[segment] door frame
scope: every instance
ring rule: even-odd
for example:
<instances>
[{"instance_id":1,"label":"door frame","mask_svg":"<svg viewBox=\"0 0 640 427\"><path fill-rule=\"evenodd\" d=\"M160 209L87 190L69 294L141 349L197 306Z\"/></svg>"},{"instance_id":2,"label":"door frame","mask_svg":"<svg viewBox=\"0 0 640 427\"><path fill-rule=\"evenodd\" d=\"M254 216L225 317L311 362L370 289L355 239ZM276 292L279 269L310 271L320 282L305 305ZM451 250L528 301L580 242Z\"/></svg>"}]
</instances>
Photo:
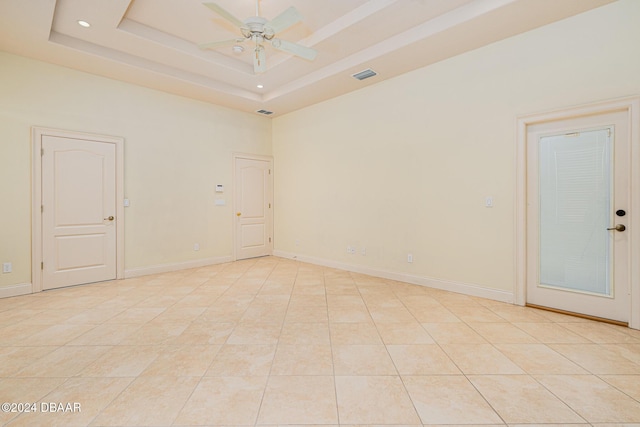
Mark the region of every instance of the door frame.
<instances>
[{"instance_id":1,"label":"door frame","mask_svg":"<svg viewBox=\"0 0 640 427\"><path fill-rule=\"evenodd\" d=\"M114 144L116 151L116 266L116 279L124 279L124 207L122 201L124 197L124 177L123 158L124 138L118 137L39 127L33 126L31 130L32 148L32 180L31 184L32 200L31 212L32 226L32 250L31 254L32 274L32 293L42 292L42 273L41 264L43 260L43 251L42 213L38 206L42 206L42 139L46 136L58 137Z\"/></svg>"},{"instance_id":2,"label":"door frame","mask_svg":"<svg viewBox=\"0 0 640 427\"><path fill-rule=\"evenodd\" d=\"M629 328L640 329L640 262L634 261L640 259L640 195L640 161L640 97L624 98L517 117L516 178L515 267L516 276L514 293L516 305L526 305L527 253L527 157L526 155L528 127L537 124L615 112L626 112L629 125L629 137L631 146L630 173L630 213L629 217L630 247L629 277L630 299Z\"/></svg>"},{"instance_id":3,"label":"door frame","mask_svg":"<svg viewBox=\"0 0 640 427\"><path fill-rule=\"evenodd\" d=\"M232 204L233 208L232 213L232 225L233 252L232 257L233 261L237 260L238 245L237 244L237 230L236 213L238 208L236 205L236 199L238 188L238 184L236 180L236 160L241 159L264 161L269 162L271 171L268 182L269 188L269 202L271 205L270 213L268 216L267 225L269 233L271 237L271 242L269 242L269 255L273 255L274 241L274 214L275 208L273 198L274 200L274 164L272 156L248 154L244 153L233 153L232 156Z\"/></svg>"}]
</instances>

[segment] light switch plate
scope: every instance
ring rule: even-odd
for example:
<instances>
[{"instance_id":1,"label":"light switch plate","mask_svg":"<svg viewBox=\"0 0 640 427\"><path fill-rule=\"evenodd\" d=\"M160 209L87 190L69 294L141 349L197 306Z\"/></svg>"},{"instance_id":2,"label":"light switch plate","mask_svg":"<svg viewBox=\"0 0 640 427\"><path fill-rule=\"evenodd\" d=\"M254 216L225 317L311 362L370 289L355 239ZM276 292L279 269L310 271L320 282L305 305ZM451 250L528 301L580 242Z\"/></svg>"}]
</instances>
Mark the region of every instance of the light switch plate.
<instances>
[{"instance_id":1,"label":"light switch plate","mask_svg":"<svg viewBox=\"0 0 640 427\"><path fill-rule=\"evenodd\" d=\"M493 207L493 197L489 196L488 195L485 199L485 207L489 207L489 208Z\"/></svg>"},{"instance_id":2,"label":"light switch plate","mask_svg":"<svg viewBox=\"0 0 640 427\"><path fill-rule=\"evenodd\" d=\"M3 263L3 273L11 273L12 271L12 263L10 262L5 262L7 263Z\"/></svg>"}]
</instances>

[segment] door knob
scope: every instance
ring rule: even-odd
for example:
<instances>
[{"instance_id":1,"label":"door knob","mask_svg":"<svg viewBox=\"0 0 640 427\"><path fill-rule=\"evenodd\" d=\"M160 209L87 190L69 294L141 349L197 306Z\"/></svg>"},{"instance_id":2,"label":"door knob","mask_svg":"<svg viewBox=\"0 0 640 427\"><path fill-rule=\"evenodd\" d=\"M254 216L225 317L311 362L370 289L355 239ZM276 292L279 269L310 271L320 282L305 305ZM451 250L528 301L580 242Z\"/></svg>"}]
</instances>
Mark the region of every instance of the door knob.
<instances>
[{"instance_id":1,"label":"door knob","mask_svg":"<svg viewBox=\"0 0 640 427\"><path fill-rule=\"evenodd\" d=\"M626 229L625 225L619 224L615 225L617 226L611 228L607 228L607 230L615 230L621 232L626 230Z\"/></svg>"},{"instance_id":2,"label":"door knob","mask_svg":"<svg viewBox=\"0 0 640 427\"><path fill-rule=\"evenodd\" d=\"M104 218L104 220L113 221L115 219L114 216L110 216L106 218Z\"/></svg>"},{"instance_id":3,"label":"door knob","mask_svg":"<svg viewBox=\"0 0 640 427\"><path fill-rule=\"evenodd\" d=\"M239 218L241 216L241 212L237 212L236 214Z\"/></svg>"}]
</instances>

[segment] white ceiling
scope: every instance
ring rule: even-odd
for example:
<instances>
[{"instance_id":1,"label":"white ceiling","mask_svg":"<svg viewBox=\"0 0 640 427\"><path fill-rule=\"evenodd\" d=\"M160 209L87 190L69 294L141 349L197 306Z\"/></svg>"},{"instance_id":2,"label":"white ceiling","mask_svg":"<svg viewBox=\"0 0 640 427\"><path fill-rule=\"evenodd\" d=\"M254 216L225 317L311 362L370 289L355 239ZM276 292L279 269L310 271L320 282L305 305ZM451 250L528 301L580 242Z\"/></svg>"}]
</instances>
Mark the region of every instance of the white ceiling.
<instances>
[{"instance_id":1,"label":"white ceiling","mask_svg":"<svg viewBox=\"0 0 640 427\"><path fill-rule=\"evenodd\" d=\"M197 44L241 36L239 30L197 0L0 0L0 50L38 59L67 67L249 112L265 109L280 115L340 95L488 44L611 2L616 0L261 0L261 15L270 20L292 5L304 16L302 21L276 36L315 49L319 52L315 61L307 61L267 46L267 72L256 75L253 70L251 49L236 55L230 47L208 50L198 49ZM208 0L216 3L242 20L255 14L255 0ZM351 75L368 68L374 69L379 75L364 81L357 81ZM90 21L91 28L79 27L78 20Z\"/></svg>"}]
</instances>

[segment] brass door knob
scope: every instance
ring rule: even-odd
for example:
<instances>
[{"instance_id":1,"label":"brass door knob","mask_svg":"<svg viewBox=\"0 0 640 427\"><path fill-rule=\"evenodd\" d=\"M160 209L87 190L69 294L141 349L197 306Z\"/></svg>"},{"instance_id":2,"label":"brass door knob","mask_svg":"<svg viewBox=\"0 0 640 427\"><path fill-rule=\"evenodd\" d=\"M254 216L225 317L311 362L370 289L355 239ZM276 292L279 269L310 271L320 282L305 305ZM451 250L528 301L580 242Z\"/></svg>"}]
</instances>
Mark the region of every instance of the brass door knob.
<instances>
[{"instance_id":1,"label":"brass door knob","mask_svg":"<svg viewBox=\"0 0 640 427\"><path fill-rule=\"evenodd\" d=\"M616 226L611 228L607 228L607 230L615 230L621 232L626 230L626 229L625 225L621 224L617 224Z\"/></svg>"},{"instance_id":2,"label":"brass door knob","mask_svg":"<svg viewBox=\"0 0 640 427\"><path fill-rule=\"evenodd\" d=\"M241 216L241 212L237 212L236 214L239 218Z\"/></svg>"},{"instance_id":3,"label":"brass door knob","mask_svg":"<svg viewBox=\"0 0 640 427\"><path fill-rule=\"evenodd\" d=\"M113 221L115 219L114 216L109 216L108 218L104 218L104 220Z\"/></svg>"}]
</instances>

